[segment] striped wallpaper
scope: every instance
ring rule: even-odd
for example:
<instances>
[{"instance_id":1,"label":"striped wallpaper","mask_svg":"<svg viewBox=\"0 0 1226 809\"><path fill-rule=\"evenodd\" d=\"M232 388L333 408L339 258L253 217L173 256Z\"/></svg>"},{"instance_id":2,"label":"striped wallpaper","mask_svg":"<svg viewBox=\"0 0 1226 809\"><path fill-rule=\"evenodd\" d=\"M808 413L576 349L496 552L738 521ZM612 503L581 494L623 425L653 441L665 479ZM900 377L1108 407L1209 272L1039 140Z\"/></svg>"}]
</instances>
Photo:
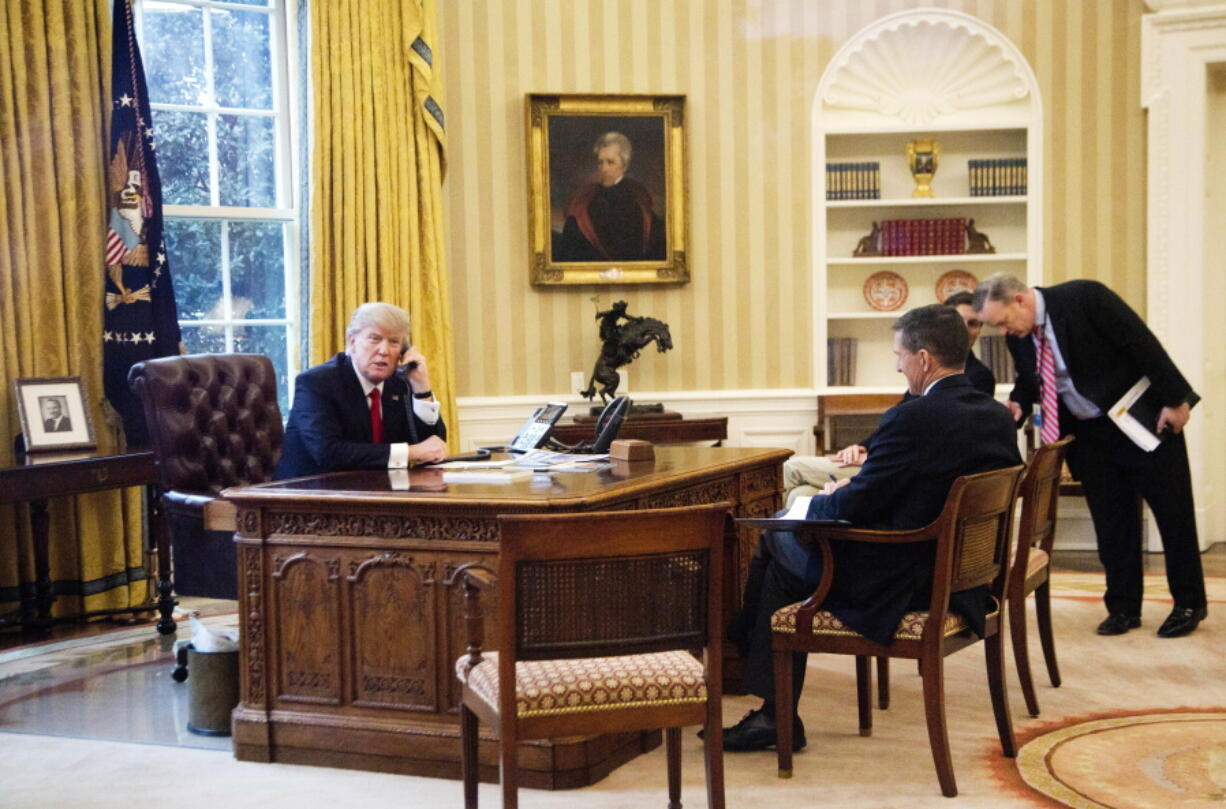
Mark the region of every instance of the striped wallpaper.
<instances>
[{"instance_id":1,"label":"striped wallpaper","mask_svg":"<svg viewBox=\"0 0 1226 809\"><path fill-rule=\"evenodd\" d=\"M446 204L459 396L550 395L569 390L571 370L589 372L599 346L593 313L624 297L632 314L653 315L670 323L675 349L667 355L647 351L629 367L632 389L658 391L811 388L809 183L810 106L825 64L844 41L874 19L896 11L935 5L974 14L1012 39L1029 60L1040 83L1045 111L1045 276L1048 283L1079 277L1099 278L1143 312L1145 287L1144 222L1145 134L1139 91L1139 0L449 0L439 3L449 150ZM682 287L626 286L534 289L529 283L524 97L528 92L679 93L687 95L692 282Z\"/></svg>"}]
</instances>

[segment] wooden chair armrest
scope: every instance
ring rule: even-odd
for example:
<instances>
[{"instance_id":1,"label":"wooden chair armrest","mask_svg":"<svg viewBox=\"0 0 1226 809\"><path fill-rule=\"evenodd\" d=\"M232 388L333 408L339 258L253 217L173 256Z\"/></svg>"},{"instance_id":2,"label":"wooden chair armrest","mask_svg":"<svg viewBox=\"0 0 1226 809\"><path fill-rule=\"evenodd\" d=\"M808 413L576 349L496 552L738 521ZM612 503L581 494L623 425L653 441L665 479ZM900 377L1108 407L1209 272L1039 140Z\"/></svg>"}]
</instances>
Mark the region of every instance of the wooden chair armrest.
<instances>
[{"instance_id":1,"label":"wooden chair armrest","mask_svg":"<svg viewBox=\"0 0 1226 809\"><path fill-rule=\"evenodd\" d=\"M465 666L468 672L482 661L482 651L484 635L484 614L480 602L480 591L490 589L496 585L498 577L494 571L477 562L460 565L445 581L446 586L451 587L458 583L462 585L464 593L464 607L463 616L467 632L467 645L466 650L469 656Z\"/></svg>"}]
</instances>

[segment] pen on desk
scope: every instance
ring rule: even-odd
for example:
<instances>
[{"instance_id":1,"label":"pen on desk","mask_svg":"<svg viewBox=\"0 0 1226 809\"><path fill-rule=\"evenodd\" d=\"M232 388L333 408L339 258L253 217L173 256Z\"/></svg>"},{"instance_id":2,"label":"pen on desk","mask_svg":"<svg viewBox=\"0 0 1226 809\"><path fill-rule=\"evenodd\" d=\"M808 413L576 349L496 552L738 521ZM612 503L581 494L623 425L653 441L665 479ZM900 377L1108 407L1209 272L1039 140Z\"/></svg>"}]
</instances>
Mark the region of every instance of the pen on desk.
<instances>
[{"instance_id":1,"label":"pen on desk","mask_svg":"<svg viewBox=\"0 0 1226 809\"><path fill-rule=\"evenodd\" d=\"M828 473L828 476L831 482L838 482L838 478L832 473Z\"/></svg>"}]
</instances>

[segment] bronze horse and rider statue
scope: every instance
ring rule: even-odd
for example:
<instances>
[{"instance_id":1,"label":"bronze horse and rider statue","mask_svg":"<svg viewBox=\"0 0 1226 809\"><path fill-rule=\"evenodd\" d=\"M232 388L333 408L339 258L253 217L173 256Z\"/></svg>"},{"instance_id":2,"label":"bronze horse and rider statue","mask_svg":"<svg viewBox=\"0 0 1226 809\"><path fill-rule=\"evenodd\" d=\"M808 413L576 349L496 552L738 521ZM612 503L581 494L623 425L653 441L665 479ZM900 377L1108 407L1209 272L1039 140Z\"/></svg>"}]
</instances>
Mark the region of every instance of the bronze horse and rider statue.
<instances>
[{"instance_id":1,"label":"bronze horse and rider statue","mask_svg":"<svg viewBox=\"0 0 1226 809\"><path fill-rule=\"evenodd\" d=\"M655 342L659 352L666 352L673 347L668 324L651 317L626 315L627 301L616 301L610 309L597 312L596 317L600 322L599 333L602 343L601 350L586 389L579 391L580 395L590 400L599 392L603 404L614 397L620 381L620 375L616 369L632 362L649 343Z\"/></svg>"}]
</instances>

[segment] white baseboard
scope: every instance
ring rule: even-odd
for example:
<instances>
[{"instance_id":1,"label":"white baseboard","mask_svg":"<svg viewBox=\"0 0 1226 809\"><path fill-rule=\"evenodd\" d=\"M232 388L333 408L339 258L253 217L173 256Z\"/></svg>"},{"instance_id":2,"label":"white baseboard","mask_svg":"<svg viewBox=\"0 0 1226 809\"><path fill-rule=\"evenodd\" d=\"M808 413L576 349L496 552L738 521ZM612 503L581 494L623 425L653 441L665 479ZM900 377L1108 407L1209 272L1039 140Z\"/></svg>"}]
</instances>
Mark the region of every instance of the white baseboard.
<instances>
[{"instance_id":1,"label":"white baseboard","mask_svg":"<svg viewBox=\"0 0 1226 809\"><path fill-rule=\"evenodd\" d=\"M816 391L807 389L766 390L654 392L634 392L631 398L640 403L662 403L665 408L692 417L728 416L728 435L724 446L777 447L791 449L798 454L812 454L814 450L813 426L816 422ZM547 401L567 402L571 413L584 413L592 403L571 394L559 394L548 396L463 397L457 400L462 451L467 451L479 446L503 444L511 439L534 409Z\"/></svg>"}]
</instances>

